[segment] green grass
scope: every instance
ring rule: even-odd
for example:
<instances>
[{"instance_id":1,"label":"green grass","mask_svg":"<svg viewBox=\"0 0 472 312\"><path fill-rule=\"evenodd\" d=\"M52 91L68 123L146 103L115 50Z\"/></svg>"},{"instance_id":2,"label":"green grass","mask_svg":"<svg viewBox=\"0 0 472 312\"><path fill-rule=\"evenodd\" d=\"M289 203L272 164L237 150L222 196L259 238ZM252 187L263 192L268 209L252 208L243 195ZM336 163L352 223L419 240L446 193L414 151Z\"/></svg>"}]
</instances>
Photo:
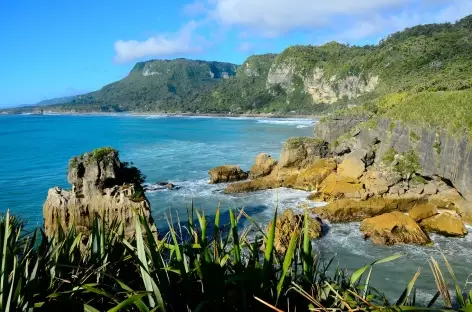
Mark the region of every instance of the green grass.
<instances>
[{"instance_id":1,"label":"green grass","mask_svg":"<svg viewBox=\"0 0 472 312\"><path fill-rule=\"evenodd\" d=\"M472 90L464 91L425 92L400 97L390 96L383 98L382 104L379 104L380 110L380 118L387 118L404 122L408 124L421 125L429 126L440 130L445 129L449 134L456 135L461 135L465 132L469 134L472 132L472 110L470 110L470 103L472 103Z\"/></svg>"},{"instance_id":2,"label":"green grass","mask_svg":"<svg viewBox=\"0 0 472 312\"><path fill-rule=\"evenodd\" d=\"M89 153L90 155L90 159L92 160L99 161L103 159L113 153L119 154L117 153L119 152L111 147L100 147L102 148L98 148Z\"/></svg>"},{"instance_id":3,"label":"green grass","mask_svg":"<svg viewBox=\"0 0 472 312\"><path fill-rule=\"evenodd\" d=\"M136 236L126 239L118 222L107 223L94 216L91 232L88 237L72 229L67 233L60 231L54 239L47 239L40 230L24 236L22 222L8 213L0 218L0 248L3 254L0 270L0 311L54 311L58 310L79 311L216 311L335 311L342 310L369 311L420 310L421 305L416 306L414 285L421 273L416 273L395 302L390 302L378 289L371 286L375 267L397 259L402 255L395 255L375 261L349 274L341 268L330 268L334 261L324 262L312 251L307 226L308 211L305 212L303 232L293 232L286 254L277 254L274 249L275 213L271 228L266 232L243 211L230 211L230 225L220 225L220 208L212 219L191 208L188 223L184 226L169 224L169 232L156 240L143 216L135 216ZM427 305L451 310L453 306L464 311L471 308L472 292L465 297L446 258L442 258L451 280L446 279L436 259L431 258L430 263L439 291ZM242 229L238 226L242 218L247 218L251 225ZM449 293L448 285L454 286ZM190 218L196 213L197 219ZM209 224L213 224L210 234ZM38 241L36 235L43 236ZM264 252L259 248L265 246Z\"/></svg>"},{"instance_id":4,"label":"green grass","mask_svg":"<svg viewBox=\"0 0 472 312\"><path fill-rule=\"evenodd\" d=\"M391 147L386 151L382 157L382 161L387 165L390 165L395 159L395 155L396 157L397 153L395 149Z\"/></svg>"}]
</instances>

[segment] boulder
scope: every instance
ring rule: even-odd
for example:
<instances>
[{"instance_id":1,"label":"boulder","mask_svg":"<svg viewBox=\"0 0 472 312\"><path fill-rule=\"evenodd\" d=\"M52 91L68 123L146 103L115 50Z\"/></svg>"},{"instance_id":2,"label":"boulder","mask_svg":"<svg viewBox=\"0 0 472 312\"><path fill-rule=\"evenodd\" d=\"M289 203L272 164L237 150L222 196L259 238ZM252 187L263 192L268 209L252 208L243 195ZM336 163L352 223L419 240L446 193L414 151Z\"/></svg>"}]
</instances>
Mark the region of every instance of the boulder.
<instances>
[{"instance_id":1,"label":"boulder","mask_svg":"<svg viewBox=\"0 0 472 312\"><path fill-rule=\"evenodd\" d=\"M269 154L265 153L261 153L256 156L256 157L254 165L250 167L249 177L252 179L263 177L269 175L277 164L277 160L273 159Z\"/></svg>"},{"instance_id":2,"label":"boulder","mask_svg":"<svg viewBox=\"0 0 472 312\"><path fill-rule=\"evenodd\" d=\"M258 179L247 181L238 182L230 184L225 188L224 192L228 194L235 193L244 193L276 188L282 187L284 181L273 177L268 176Z\"/></svg>"},{"instance_id":3,"label":"boulder","mask_svg":"<svg viewBox=\"0 0 472 312\"><path fill-rule=\"evenodd\" d=\"M344 157L342 163L338 166L337 171L339 176L354 179L360 178L365 170L365 164L361 158L359 153L350 153Z\"/></svg>"},{"instance_id":4,"label":"boulder","mask_svg":"<svg viewBox=\"0 0 472 312\"><path fill-rule=\"evenodd\" d=\"M331 173L327 178L323 180L319 186L317 193L310 197L311 200L325 201L329 202L337 199L344 198L359 199L364 198L366 193L362 183L358 183L358 181L353 179L337 175L336 173Z\"/></svg>"},{"instance_id":5,"label":"boulder","mask_svg":"<svg viewBox=\"0 0 472 312\"><path fill-rule=\"evenodd\" d=\"M396 212L387 213L371 218L363 220L360 225L360 229L364 234L365 238L370 238L373 243L388 246L396 244L414 244L423 245L428 244L431 242L428 236L414 220L409 216L401 212L395 211Z\"/></svg>"},{"instance_id":6,"label":"boulder","mask_svg":"<svg viewBox=\"0 0 472 312\"><path fill-rule=\"evenodd\" d=\"M208 172L210 176L210 184L222 183L229 182L239 181L244 180L248 178L248 173L242 170L239 166L233 165L223 165L225 166L220 166L212 169Z\"/></svg>"},{"instance_id":7,"label":"boulder","mask_svg":"<svg viewBox=\"0 0 472 312\"><path fill-rule=\"evenodd\" d=\"M317 161L311 166L303 170L301 170L293 187L298 189L309 190L309 191L317 189L324 179L325 179L336 169L337 165L335 161L336 160L324 158Z\"/></svg>"},{"instance_id":8,"label":"boulder","mask_svg":"<svg viewBox=\"0 0 472 312\"><path fill-rule=\"evenodd\" d=\"M281 151L279 165L281 167L297 167L299 168L304 167L313 163L317 160L321 158L325 158L328 154L328 143L322 140L308 137L292 137L286 141Z\"/></svg>"},{"instance_id":9,"label":"boulder","mask_svg":"<svg viewBox=\"0 0 472 312\"><path fill-rule=\"evenodd\" d=\"M362 178L362 183L364 183L364 186L367 192L372 195L381 195L387 193L389 190L389 188L387 180L383 177L381 173L377 171L368 171ZM397 192L395 193L398 193L398 189Z\"/></svg>"},{"instance_id":10,"label":"boulder","mask_svg":"<svg viewBox=\"0 0 472 312\"><path fill-rule=\"evenodd\" d=\"M101 148L71 159L69 163L68 181L72 186L72 190L64 190L58 187L50 188L47 198L43 206L44 225L46 236L51 237L56 236L60 228L66 232L74 226L77 231L89 234L94 216L102 218L107 224L116 220L120 222L127 236L134 236L135 228L136 211L145 218L153 232L157 235L157 230L151 215L150 206L141 184L144 180L139 170L134 167L129 167L127 163L120 162L118 152L110 148Z\"/></svg>"},{"instance_id":11,"label":"boulder","mask_svg":"<svg viewBox=\"0 0 472 312\"><path fill-rule=\"evenodd\" d=\"M454 237L463 237L468 233L460 217L454 213L444 212L439 214L422 220L420 224L427 232L434 232L445 236Z\"/></svg>"},{"instance_id":12,"label":"boulder","mask_svg":"<svg viewBox=\"0 0 472 312\"><path fill-rule=\"evenodd\" d=\"M291 209L286 209L282 214L277 217L276 224L274 242L274 247L278 253L284 253L288 247L291 236L293 232L297 232L297 235L301 236L303 230L303 226L304 214L297 214ZM308 226L309 232L308 233L311 239L319 238L322 234L322 224L320 220L316 218L309 216L308 218L309 228ZM267 232L269 232L271 221L267 227Z\"/></svg>"},{"instance_id":13,"label":"boulder","mask_svg":"<svg viewBox=\"0 0 472 312\"><path fill-rule=\"evenodd\" d=\"M433 216L437 214L438 214L438 210L436 206L432 204L421 204L415 206L408 212L409 216L413 218L414 220L418 222L422 220Z\"/></svg>"},{"instance_id":14,"label":"boulder","mask_svg":"<svg viewBox=\"0 0 472 312\"><path fill-rule=\"evenodd\" d=\"M313 209L313 212L318 214L321 218L326 219L333 223L341 223L359 221L369 217L373 217L385 213L396 211L400 211L405 212L419 202L416 199L406 198L389 199L380 197L371 197L366 200L348 199L343 199L337 200L323 207L317 207Z\"/></svg>"},{"instance_id":15,"label":"boulder","mask_svg":"<svg viewBox=\"0 0 472 312\"><path fill-rule=\"evenodd\" d=\"M439 208L443 209L458 210L462 211L468 206L466 202L463 197L459 194L457 190L453 188L447 188L429 197L430 203L435 204Z\"/></svg>"}]
</instances>

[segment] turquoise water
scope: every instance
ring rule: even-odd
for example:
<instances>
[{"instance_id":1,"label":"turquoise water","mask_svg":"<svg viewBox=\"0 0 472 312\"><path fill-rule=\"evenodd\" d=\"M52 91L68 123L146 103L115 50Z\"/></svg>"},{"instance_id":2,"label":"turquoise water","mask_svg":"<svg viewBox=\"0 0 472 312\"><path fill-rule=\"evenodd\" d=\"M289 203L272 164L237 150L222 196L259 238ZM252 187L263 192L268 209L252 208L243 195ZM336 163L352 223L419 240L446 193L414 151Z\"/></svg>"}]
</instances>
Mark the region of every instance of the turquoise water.
<instances>
[{"instance_id":1,"label":"turquoise water","mask_svg":"<svg viewBox=\"0 0 472 312\"><path fill-rule=\"evenodd\" d=\"M284 141L290 136L313 135L313 120L299 119L263 119L139 116L0 116L0 210L9 209L29 221L30 227L42 224L42 205L47 195L47 190L56 185L67 188L67 164L70 157L103 146L112 146L120 151L122 161L132 161L147 177L147 183L170 181L181 188L177 190L161 190L147 193L157 225L162 230L166 228L165 214L170 211L178 212L182 221L186 218L185 207L194 201L195 206L205 208L206 215L211 217L220 201L225 217L228 207L245 207L246 212L261 223L269 221L276 203L282 210L306 202L307 192L284 189L263 191L250 194L232 195L223 194L224 185L209 185L207 170L222 164L238 164L247 170L259 152L267 152L277 158ZM315 249L324 260L336 256L334 264L351 271L377 259L401 252L406 257L391 263L383 264L374 269L372 278L373 284L394 299L400 294L417 269L423 270L418 281L418 300L427 301L434 293L434 280L429 270L428 260L430 256L439 256L440 250L448 257L460 281L463 285L472 269L472 234L463 239L449 239L432 234L435 247L396 246L389 248L374 245L368 241L364 241L358 230L359 223L331 225L327 235L313 243Z\"/></svg>"}]
</instances>

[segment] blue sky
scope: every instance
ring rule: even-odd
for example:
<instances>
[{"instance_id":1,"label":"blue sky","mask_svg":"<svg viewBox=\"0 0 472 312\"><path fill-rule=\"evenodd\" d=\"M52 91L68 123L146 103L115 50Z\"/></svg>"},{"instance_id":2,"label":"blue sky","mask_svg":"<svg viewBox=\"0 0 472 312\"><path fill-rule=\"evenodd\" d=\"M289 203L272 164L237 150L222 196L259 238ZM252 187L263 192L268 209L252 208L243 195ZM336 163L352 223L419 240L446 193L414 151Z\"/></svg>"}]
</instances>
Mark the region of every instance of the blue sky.
<instances>
[{"instance_id":1,"label":"blue sky","mask_svg":"<svg viewBox=\"0 0 472 312\"><path fill-rule=\"evenodd\" d=\"M55 97L73 95L95 90L106 84L125 77L136 61L158 58L169 58L182 57L233 62L241 64L249 55L270 52L279 52L289 45L298 44L321 44L333 40L353 44L376 43L387 34L416 24L453 21L472 13L472 0L332 0L328 1L306 0L161 0L147 1L103 0L97 1L85 0L49 1L25 0L0 0L0 107L35 103L41 100Z\"/></svg>"}]
</instances>

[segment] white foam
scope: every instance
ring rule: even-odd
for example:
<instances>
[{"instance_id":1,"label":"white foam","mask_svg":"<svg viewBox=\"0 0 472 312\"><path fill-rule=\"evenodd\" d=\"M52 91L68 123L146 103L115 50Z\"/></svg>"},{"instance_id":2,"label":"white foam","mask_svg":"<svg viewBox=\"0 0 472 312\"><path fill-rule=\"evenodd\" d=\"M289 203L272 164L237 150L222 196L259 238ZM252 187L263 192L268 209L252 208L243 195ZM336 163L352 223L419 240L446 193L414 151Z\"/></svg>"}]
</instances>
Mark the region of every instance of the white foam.
<instances>
[{"instance_id":1,"label":"white foam","mask_svg":"<svg viewBox=\"0 0 472 312\"><path fill-rule=\"evenodd\" d=\"M310 125L314 125L317 121L313 119L301 118L266 118L264 119L258 119L257 122L260 123L268 124L287 125L301 125L307 127Z\"/></svg>"}]
</instances>

